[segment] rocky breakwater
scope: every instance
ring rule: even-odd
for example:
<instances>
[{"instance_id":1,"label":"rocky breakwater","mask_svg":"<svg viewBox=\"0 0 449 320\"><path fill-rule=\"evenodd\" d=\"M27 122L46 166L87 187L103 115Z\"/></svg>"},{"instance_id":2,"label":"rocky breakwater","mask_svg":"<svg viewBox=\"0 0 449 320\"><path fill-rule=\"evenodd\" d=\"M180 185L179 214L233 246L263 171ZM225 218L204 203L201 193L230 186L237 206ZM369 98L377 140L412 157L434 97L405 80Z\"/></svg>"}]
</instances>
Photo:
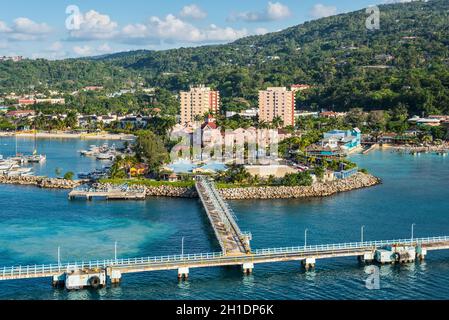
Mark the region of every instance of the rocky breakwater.
<instances>
[{"instance_id":1,"label":"rocky breakwater","mask_svg":"<svg viewBox=\"0 0 449 320\"><path fill-rule=\"evenodd\" d=\"M165 185L161 185L163 186L147 187L146 188L146 194L147 196L158 197L170 197L191 198L195 198L199 197L194 187L177 187Z\"/></svg>"},{"instance_id":2,"label":"rocky breakwater","mask_svg":"<svg viewBox=\"0 0 449 320\"><path fill-rule=\"evenodd\" d=\"M147 197L169 197L190 198L194 198L199 197L194 187L181 187L168 185L152 186L148 186L136 184L127 186L127 192L145 192ZM114 184L106 183L99 183L91 185L96 189L99 190L111 190L116 189L120 186Z\"/></svg>"},{"instance_id":3,"label":"rocky breakwater","mask_svg":"<svg viewBox=\"0 0 449 320\"><path fill-rule=\"evenodd\" d=\"M219 191L223 198L229 200L262 199L287 199L296 198L317 197L321 197L333 195L337 193L350 191L352 190L370 187L381 183L380 179L373 176L372 175L359 172L351 177L350 178L323 183L316 183L311 186L295 186L291 187L287 186L261 187L233 188L220 189Z\"/></svg>"},{"instance_id":4,"label":"rocky breakwater","mask_svg":"<svg viewBox=\"0 0 449 320\"><path fill-rule=\"evenodd\" d=\"M44 177L40 176L18 176L14 177L0 176L0 184L8 184L21 185L34 186L42 188L55 189L72 189L84 183L86 181L76 180L70 180Z\"/></svg>"}]
</instances>

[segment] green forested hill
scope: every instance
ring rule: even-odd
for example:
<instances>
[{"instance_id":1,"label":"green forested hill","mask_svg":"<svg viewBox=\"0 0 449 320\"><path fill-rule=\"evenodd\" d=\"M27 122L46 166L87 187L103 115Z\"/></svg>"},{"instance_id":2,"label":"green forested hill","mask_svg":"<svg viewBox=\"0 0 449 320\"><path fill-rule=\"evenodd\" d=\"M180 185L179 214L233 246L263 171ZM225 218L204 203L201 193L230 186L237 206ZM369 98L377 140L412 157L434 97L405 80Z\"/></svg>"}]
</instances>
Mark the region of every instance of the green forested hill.
<instances>
[{"instance_id":1,"label":"green forested hill","mask_svg":"<svg viewBox=\"0 0 449 320\"><path fill-rule=\"evenodd\" d=\"M256 103L258 89L274 85L287 86L294 83L305 83L313 85L314 89L298 99L299 108L308 106L340 110L356 107L368 109L389 109L403 104L413 113L425 112L430 113L442 112L449 113L449 0L435 0L427 2L415 2L380 6L381 13L380 30L370 31L365 28L366 14L364 10L313 21L275 33L241 39L231 44L160 51L141 51L117 54L89 59L47 62L43 60L22 62L17 64L0 63L0 84L3 88L28 85L37 82L65 88L90 84L101 84L112 87L137 82L139 75L149 86L162 86L175 91L186 88L193 83L205 83L219 88L227 107L238 107L243 99L252 104Z\"/></svg>"}]
</instances>

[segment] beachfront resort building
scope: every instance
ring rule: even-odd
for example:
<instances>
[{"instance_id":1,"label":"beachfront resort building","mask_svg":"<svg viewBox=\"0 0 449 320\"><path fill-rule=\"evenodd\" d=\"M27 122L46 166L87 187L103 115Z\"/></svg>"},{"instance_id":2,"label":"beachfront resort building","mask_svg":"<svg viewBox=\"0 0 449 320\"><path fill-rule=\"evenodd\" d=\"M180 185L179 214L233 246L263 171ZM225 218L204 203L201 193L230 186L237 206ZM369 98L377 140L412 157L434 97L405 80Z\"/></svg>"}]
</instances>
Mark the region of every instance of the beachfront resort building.
<instances>
[{"instance_id":1,"label":"beachfront resort building","mask_svg":"<svg viewBox=\"0 0 449 320\"><path fill-rule=\"evenodd\" d=\"M359 128L355 128L351 130L334 130L324 133L324 140L333 140L344 149L350 151L355 148L359 147L361 144L361 132Z\"/></svg>"},{"instance_id":2,"label":"beachfront resort building","mask_svg":"<svg viewBox=\"0 0 449 320\"><path fill-rule=\"evenodd\" d=\"M295 91L289 90L285 87L270 87L265 90L259 91L259 121L263 122L272 123L275 118L279 117L282 119L284 127L289 126L295 126L295 118L294 114L295 110Z\"/></svg>"},{"instance_id":3,"label":"beachfront resort building","mask_svg":"<svg viewBox=\"0 0 449 320\"><path fill-rule=\"evenodd\" d=\"M361 146L362 135L360 129L356 128L350 130L334 130L324 133L323 138L320 142L310 146L307 149L307 153L310 155L324 157L342 157Z\"/></svg>"},{"instance_id":4,"label":"beachfront resort building","mask_svg":"<svg viewBox=\"0 0 449 320\"><path fill-rule=\"evenodd\" d=\"M192 86L189 91L184 91L180 92L181 116L181 124L184 124L192 122L199 116L202 117L209 112L213 114L219 113L220 107L220 95L218 91L215 91L210 88L202 85L196 87Z\"/></svg>"}]
</instances>

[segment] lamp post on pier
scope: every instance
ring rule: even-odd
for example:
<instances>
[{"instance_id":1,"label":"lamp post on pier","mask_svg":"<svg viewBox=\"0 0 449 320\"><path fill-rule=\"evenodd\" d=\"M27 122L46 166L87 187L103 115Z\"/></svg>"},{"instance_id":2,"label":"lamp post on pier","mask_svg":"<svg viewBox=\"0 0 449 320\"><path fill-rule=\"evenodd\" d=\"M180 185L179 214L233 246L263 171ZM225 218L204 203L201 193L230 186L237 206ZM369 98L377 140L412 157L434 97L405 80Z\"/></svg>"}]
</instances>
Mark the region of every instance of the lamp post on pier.
<instances>
[{"instance_id":1,"label":"lamp post on pier","mask_svg":"<svg viewBox=\"0 0 449 320\"><path fill-rule=\"evenodd\" d=\"M114 250L114 256L116 262L117 260L117 241L115 241Z\"/></svg>"},{"instance_id":2,"label":"lamp post on pier","mask_svg":"<svg viewBox=\"0 0 449 320\"><path fill-rule=\"evenodd\" d=\"M365 225L362 225L361 228L361 241L363 244L364 240L364 231Z\"/></svg>"},{"instance_id":3,"label":"lamp post on pier","mask_svg":"<svg viewBox=\"0 0 449 320\"><path fill-rule=\"evenodd\" d=\"M61 264L60 255L60 246L58 246L57 254L58 256L58 268Z\"/></svg>"},{"instance_id":4,"label":"lamp post on pier","mask_svg":"<svg viewBox=\"0 0 449 320\"><path fill-rule=\"evenodd\" d=\"M414 226L417 224L413 223L411 227L411 238L412 242L414 238Z\"/></svg>"},{"instance_id":5,"label":"lamp post on pier","mask_svg":"<svg viewBox=\"0 0 449 320\"><path fill-rule=\"evenodd\" d=\"M182 237L182 242L181 253L181 257L183 260L184 256L184 237Z\"/></svg>"},{"instance_id":6,"label":"lamp post on pier","mask_svg":"<svg viewBox=\"0 0 449 320\"><path fill-rule=\"evenodd\" d=\"M309 230L307 228L305 229L304 238L304 247L306 250L307 244L307 235Z\"/></svg>"}]
</instances>

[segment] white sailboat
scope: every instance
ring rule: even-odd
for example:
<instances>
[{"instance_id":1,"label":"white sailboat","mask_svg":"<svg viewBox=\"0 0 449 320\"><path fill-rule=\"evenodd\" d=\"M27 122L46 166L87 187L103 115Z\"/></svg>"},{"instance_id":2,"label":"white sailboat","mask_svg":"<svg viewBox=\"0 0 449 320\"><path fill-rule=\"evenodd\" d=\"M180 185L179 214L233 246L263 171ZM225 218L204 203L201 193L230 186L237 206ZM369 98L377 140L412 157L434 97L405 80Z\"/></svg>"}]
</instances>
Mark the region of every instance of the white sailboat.
<instances>
[{"instance_id":1,"label":"white sailboat","mask_svg":"<svg viewBox=\"0 0 449 320\"><path fill-rule=\"evenodd\" d=\"M46 155L38 154L37 151L37 146L36 137L37 133L35 130L34 143L34 150L32 155L30 156L26 156L25 158L27 162L32 163L41 163L46 161Z\"/></svg>"}]
</instances>

